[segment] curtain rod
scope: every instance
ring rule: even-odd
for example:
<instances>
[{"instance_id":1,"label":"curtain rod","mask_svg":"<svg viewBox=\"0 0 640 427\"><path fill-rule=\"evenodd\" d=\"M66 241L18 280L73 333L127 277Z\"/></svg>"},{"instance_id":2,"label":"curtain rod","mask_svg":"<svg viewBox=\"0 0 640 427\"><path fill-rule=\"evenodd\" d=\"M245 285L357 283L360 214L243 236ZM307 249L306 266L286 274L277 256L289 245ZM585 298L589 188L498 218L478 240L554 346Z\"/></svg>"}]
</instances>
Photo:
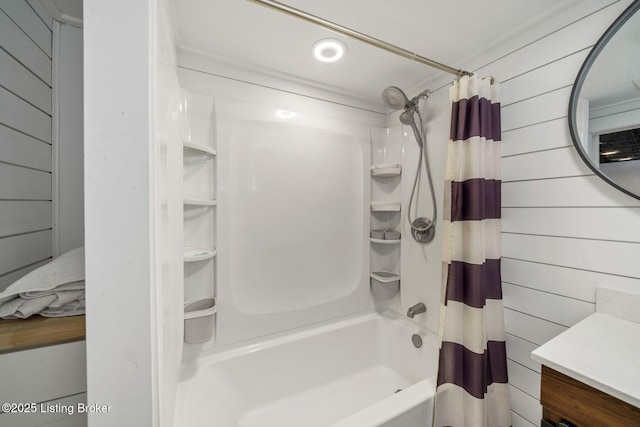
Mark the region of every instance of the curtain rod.
<instances>
[{"instance_id":1,"label":"curtain rod","mask_svg":"<svg viewBox=\"0 0 640 427\"><path fill-rule=\"evenodd\" d=\"M353 38L403 57L446 72L458 76L472 75L473 73L459 69L454 68L430 59L394 45L359 32L292 7L274 0L248 0L248 1L259 4L312 23L325 28Z\"/></svg>"}]
</instances>

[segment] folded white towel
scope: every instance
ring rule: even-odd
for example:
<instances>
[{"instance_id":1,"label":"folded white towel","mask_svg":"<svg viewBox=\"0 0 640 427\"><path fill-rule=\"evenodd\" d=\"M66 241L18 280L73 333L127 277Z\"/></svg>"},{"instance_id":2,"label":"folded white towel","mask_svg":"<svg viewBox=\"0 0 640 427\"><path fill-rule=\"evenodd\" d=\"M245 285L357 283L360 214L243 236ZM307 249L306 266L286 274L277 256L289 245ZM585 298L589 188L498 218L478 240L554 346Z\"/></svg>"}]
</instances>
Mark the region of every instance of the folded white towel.
<instances>
[{"instance_id":1,"label":"folded white towel","mask_svg":"<svg viewBox=\"0 0 640 427\"><path fill-rule=\"evenodd\" d=\"M5 319L26 318L34 314L39 314L46 317L58 317L85 314L85 295L84 246L68 252L45 265L31 272L12 284L0 293L0 317Z\"/></svg>"}]
</instances>

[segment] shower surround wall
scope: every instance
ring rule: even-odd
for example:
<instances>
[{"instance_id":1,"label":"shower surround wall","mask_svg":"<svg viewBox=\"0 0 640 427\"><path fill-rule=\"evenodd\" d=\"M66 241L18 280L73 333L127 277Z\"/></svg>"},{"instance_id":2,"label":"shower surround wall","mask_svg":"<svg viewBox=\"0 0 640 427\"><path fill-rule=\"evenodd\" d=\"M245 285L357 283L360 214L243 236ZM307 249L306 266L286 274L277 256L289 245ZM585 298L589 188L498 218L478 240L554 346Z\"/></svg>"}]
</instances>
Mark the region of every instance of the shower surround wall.
<instances>
[{"instance_id":1,"label":"shower surround wall","mask_svg":"<svg viewBox=\"0 0 640 427\"><path fill-rule=\"evenodd\" d=\"M385 116L290 93L291 85L285 81L278 82L275 89L239 82L214 75L217 64L193 55L186 55L180 74L181 85L190 92L209 96L215 103L215 134L217 150L216 263L216 295L218 299L215 339L203 345L184 347L187 357L207 348L233 343L365 310L369 307L369 264L368 260L369 200L367 188L369 181L369 128L382 125ZM284 119L282 111L295 113L294 117Z\"/></svg>"}]
</instances>

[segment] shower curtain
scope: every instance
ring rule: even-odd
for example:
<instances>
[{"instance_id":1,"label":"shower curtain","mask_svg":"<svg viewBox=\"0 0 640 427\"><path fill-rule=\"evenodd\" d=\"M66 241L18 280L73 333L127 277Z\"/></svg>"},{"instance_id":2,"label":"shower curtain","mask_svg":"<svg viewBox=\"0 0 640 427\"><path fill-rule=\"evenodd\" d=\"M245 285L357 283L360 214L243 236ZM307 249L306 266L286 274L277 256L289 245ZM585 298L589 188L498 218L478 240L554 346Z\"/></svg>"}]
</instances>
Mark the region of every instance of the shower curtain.
<instances>
[{"instance_id":1,"label":"shower curtain","mask_svg":"<svg viewBox=\"0 0 640 427\"><path fill-rule=\"evenodd\" d=\"M440 343L434 426L502 427L511 426L511 412L506 363L506 356L500 268L501 245L500 238L501 181L500 148L500 105L497 99L498 85L476 76L464 76L449 89L452 106L451 130L445 176L443 248L443 272L440 329Z\"/></svg>"}]
</instances>

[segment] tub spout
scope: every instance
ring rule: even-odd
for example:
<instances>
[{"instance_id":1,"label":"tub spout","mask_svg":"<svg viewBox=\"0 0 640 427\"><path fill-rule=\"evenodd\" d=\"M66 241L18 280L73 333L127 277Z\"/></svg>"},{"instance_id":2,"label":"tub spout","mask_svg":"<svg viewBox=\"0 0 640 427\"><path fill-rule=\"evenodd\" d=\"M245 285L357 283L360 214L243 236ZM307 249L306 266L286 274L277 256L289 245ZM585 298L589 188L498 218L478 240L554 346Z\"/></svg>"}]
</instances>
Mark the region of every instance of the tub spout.
<instances>
[{"instance_id":1,"label":"tub spout","mask_svg":"<svg viewBox=\"0 0 640 427\"><path fill-rule=\"evenodd\" d=\"M415 315L418 314L426 312L426 307L424 303L420 302L410 307L407 312L407 316L410 318L414 318Z\"/></svg>"}]
</instances>

